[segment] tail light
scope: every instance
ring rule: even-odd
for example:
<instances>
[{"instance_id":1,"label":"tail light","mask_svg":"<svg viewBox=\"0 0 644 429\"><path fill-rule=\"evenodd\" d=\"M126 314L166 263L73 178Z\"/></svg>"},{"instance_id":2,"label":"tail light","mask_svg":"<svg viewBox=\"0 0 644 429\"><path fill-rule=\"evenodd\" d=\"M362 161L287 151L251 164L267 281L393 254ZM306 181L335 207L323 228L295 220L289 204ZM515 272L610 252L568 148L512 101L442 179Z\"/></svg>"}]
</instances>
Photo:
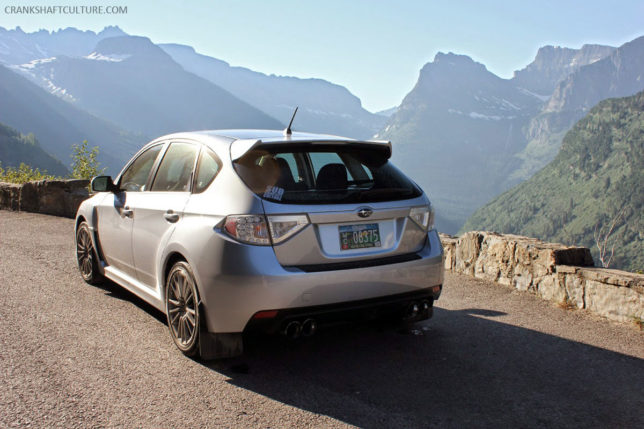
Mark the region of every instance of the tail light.
<instances>
[{"instance_id":1,"label":"tail light","mask_svg":"<svg viewBox=\"0 0 644 429\"><path fill-rule=\"evenodd\" d=\"M429 206L424 206L420 207L415 207L410 210L410 218L417 224L426 231L433 229L434 223L434 210Z\"/></svg>"},{"instance_id":2,"label":"tail light","mask_svg":"<svg viewBox=\"0 0 644 429\"><path fill-rule=\"evenodd\" d=\"M308 217L305 215L268 215L268 221L272 240L274 244L281 243L294 235L300 231L309 224Z\"/></svg>"},{"instance_id":3,"label":"tail light","mask_svg":"<svg viewBox=\"0 0 644 429\"><path fill-rule=\"evenodd\" d=\"M296 234L309 224L308 219L306 215L272 215L268 216L268 224L264 215L234 215L226 217L223 229L232 237L241 242L258 245L270 245L272 240L273 244L281 243Z\"/></svg>"},{"instance_id":4,"label":"tail light","mask_svg":"<svg viewBox=\"0 0 644 429\"><path fill-rule=\"evenodd\" d=\"M227 216L224 225L224 229L229 235L238 240L245 243L260 245L270 245L267 225L263 215L237 215L235 216Z\"/></svg>"}]
</instances>

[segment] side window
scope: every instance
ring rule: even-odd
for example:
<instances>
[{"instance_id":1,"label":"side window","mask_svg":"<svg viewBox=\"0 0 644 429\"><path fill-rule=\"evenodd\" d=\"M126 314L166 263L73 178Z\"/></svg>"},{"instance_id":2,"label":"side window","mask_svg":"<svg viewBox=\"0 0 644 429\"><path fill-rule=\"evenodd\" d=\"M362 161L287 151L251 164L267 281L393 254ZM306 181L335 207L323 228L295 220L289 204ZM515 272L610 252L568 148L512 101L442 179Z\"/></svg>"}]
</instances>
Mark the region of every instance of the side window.
<instances>
[{"instance_id":1,"label":"side window","mask_svg":"<svg viewBox=\"0 0 644 429\"><path fill-rule=\"evenodd\" d=\"M204 148L200 158L196 176L194 193L199 193L204 191L210 184L221 169L221 162L215 153L210 149Z\"/></svg>"},{"instance_id":2,"label":"side window","mask_svg":"<svg viewBox=\"0 0 644 429\"><path fill-rule=\"evenodd\" d=\"M170 145L163 158L157 172L150 191L163 191L186 192L190 190L190 181L192 176L197 147L195 144L176 142Z\"/></svg>"},{"instance_id":3,"label":"side window","mask_svg":"<svg viewBox=\"0 0 644 429\"><path fill-rule=\"evenodd\" d=\"M119 185L124 190L130 192L139 192L144 191L150 172L159 153L163 146L164 145L160 144L150 148L141 154L126 170L121 177Z\"/></svg>"}]
</instances>

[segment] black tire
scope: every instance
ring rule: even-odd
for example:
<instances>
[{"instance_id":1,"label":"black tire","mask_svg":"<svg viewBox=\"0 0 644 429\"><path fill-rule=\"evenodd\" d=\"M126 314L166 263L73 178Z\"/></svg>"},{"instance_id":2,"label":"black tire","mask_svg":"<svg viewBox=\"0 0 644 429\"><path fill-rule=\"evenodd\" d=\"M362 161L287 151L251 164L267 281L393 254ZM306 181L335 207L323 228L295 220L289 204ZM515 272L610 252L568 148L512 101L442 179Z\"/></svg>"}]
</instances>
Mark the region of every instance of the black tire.
<instances>
[{"instance_id":1,"label":"black tire","mask_svg":"<svg viewBox=\"0 0 644 429\"><path fill-rule=\"evenodd\" d=\"M99 270L98 266L97 255L95 251L91 237L91 233L88 223L84 221L78 227L76 235L76 249L77 261L80 273L85 282L94 285L102 283L104 279Z\"/></svg>"},{"instance_id":2,"label":"black tire","mask_svg":"<svg viewBox=\"0 0 644 429\"><path fill-rule=\"evenodd\" d=\"M165 284L165 300L168 325L171 337L179 350L188 357L196 357L199 353L199 341L201 322L198 293L194 276L190 267L186 262L180 261L174 264L167 277Z\"/></svg>"}]
</instances>

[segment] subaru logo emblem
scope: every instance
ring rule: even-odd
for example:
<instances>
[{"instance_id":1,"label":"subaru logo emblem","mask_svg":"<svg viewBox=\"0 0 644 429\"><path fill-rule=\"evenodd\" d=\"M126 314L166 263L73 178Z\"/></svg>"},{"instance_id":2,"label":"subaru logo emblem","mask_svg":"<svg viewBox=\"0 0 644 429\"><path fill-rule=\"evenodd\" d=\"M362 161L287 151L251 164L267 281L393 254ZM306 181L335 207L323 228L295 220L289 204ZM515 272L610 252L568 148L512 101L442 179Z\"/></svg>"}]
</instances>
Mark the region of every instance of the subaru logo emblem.
<instances>
[{"instance_id":1,"label":"subaru logo emblem","mask_svg":"<svg viewBox=\"0 0 644 429\"><path fill-rule=\"evenodd\" d=\"M370 216L373 212L371 209L367 208L362 208L364 209L360 209L357 213L359 217L366 218Z\"/></svg>"}]
</instances>

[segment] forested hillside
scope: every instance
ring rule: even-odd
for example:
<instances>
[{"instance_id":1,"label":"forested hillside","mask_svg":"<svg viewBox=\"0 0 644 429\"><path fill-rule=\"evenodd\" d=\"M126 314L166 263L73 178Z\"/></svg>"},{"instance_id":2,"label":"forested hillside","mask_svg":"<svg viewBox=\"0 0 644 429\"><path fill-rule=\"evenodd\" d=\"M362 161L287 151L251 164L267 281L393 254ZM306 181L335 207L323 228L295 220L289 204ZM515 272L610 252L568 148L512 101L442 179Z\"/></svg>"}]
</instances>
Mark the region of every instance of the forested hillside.
<instances>
[{"instance_id":1,"label":"forested hillside","mask_svg":"<svg viewBox=\"0 0 644 429\"><path fill-rule=\"evenodd\" d=\"M602 101L595 107L566 134L560 152L552 162L530 179L504 193L474 213L461 230L488 230L525 235L543 239L591 247L595 261L599 264L597 249L594 236L600 232L606 234L613 223L614 228L608 240L607 257L615 243L611 267L632 270L644 270L644 91L634 96Z\"/></svg>"},{"instance_id":2,"label":"forested hillside","mask_svg":"<svg viewBox=\"0 0 644 429\"><path fill-rule=\"evenodd\" d=\"M23 162L27 162L34 168L45 170L50 174L59 176L63 176L69 173L66 167L59 161L43 150L33 134L23 135L14 129L10 127L0 123L0 165L2 168L13 167L18 167Z\"/></svg>"}]
</instances>

